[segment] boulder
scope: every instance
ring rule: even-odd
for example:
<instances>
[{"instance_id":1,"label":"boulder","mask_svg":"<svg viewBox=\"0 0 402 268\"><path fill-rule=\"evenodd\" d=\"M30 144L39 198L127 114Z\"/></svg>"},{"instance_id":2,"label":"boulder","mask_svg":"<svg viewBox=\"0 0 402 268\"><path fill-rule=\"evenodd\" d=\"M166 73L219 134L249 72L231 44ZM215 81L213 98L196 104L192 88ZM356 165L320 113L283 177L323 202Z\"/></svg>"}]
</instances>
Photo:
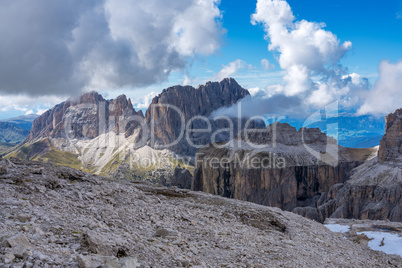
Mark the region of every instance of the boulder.
<instances>
[{"instance_id":1,"label":"boulder","mask_svg":"<svg viewBox=\"0 0 402 268\"><path fill-rule=\"evenodd\" d=\"M29 247L30 245L30 243L28 239L24 234L20 233L9 238L4 241L6 246L10 247L23 246Z\"/></svg>"}]
</instances>

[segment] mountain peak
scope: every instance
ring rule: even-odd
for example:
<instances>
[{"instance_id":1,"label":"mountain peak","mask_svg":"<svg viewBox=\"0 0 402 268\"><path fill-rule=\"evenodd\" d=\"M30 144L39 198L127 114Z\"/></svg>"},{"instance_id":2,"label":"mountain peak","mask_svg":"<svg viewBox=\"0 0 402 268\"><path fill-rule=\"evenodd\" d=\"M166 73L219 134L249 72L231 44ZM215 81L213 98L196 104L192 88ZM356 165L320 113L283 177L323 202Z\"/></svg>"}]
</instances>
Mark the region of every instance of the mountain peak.
<instances>
[{"instance_id":1,"label":"mountain peak","mask_svg":"<svg viewBox=\"0 0 402 268\"><path fill-rule=\"evenodd\" d=\"M99 127L101 123L100 120L106 120L107 124L109 117L137 115L143 117L142 112L136 112L130 100L125 95L121 95L114 99L110 100L104 99L102 95L95 91L91 91L85 93L76 99L66 101L57 105L43 114L34 121L30 134L27 139L31 141L42 138L48 137L52 138L59 137L63 137L67 134L65 133L66 119L66 115L71 111L75 112L69 117L72 121L71 124L74 125L70 131L70 136L80 138L84 137L89 138L96 138L99 134ZM80 107L79 104L90 104L90 106ZM71 107L76 107L80 112L71 109ZM115 129L118 129L118 123L116 122ZM100 103L104 103L107 105L100 105ZM103 116L105 118L99 118Z\"/></svg>"},{"instance_id":2,"label":"mountain peak","mask_svg":"<svg viewBox=\"0 0 402 268\"><path fill-rule=\"evenodd\" d=\"M98 103L105 100L102 95L95 91L89 91L91 92L84 93L79 99L79 103Z\"/></svg>"},{"instance_id":3,"label":"mountain peak","mask_svg":"<svg viewBox=\"0 0 402 268\"><path fill-rule=\"evenodd\" d=\"M221 83L227 83L237 85L239 85L235 79L231 77L227 77L229 78L225 78L219 83L223 84Z\"/></svg>"}]
</instances>

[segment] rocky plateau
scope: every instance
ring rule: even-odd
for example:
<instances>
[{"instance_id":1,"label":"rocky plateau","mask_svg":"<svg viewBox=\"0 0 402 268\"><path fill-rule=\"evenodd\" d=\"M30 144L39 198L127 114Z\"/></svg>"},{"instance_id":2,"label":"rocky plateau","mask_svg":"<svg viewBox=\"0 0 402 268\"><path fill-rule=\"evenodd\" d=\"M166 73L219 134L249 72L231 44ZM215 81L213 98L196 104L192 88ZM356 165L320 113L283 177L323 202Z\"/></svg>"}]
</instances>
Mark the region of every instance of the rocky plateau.
<instances>
[{"instance_id":1,"label":"rocky plateau","mask_svg":"<svg viewBox=\"0 0 402 268\"><path fill-rule=\"evenodd\" d=\"M200 192L155 186L147 183L114 179L92 175L81 171L46 163L8 159L0 161L0 267L191 267L402 267L402 257L371 250L366 245L332 232L321 224L286 211Z\"/></svg>"}]
</instances>

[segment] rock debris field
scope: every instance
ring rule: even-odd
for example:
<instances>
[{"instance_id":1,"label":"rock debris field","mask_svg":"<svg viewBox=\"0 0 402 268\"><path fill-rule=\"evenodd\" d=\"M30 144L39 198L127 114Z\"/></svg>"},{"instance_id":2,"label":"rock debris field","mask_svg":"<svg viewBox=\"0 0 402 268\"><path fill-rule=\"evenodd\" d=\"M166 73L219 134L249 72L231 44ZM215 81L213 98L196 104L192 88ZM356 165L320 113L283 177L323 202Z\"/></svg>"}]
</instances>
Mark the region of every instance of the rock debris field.
<instances>
[{"instance_id":1,"label":"rock debris field","mask_svg":"<svg viewBox=\"0 0 402 268\"><path fill-rule=\"evenodd\" d=\"M90 175L73 169L37 162L25 162L12 159L0 161L0 267L278 267L402 267L401 257L371 250L367 246L345 239L342 234L331 232L323 225L294 214L277 209L192 191L161 187L144 183L118 180Z\"/></svg>"}]
</instances>

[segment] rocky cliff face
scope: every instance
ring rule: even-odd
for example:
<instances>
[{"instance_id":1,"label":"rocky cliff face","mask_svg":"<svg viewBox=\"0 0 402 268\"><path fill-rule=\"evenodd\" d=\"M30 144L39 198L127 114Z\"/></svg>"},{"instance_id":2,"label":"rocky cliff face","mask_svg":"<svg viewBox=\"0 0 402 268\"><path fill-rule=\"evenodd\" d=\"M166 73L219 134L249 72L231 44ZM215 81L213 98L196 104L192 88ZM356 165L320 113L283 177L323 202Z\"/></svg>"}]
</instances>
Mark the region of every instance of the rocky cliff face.
<instances>
[{"instance_id":1,"label":"rocky cliff face","mask_svg":"<svg viewBox=\"0 0 402 268\"><path fill-rule=\"evenodd\" d=\"M177 144L168 147L169 149L180 155L195 155L197 148L190 144L184 136L188 135L190 142L201 147L207 145L211 142L211 136L215 131L229 128L231 123L234 125L234 135L245 126L245 121L232 118L229 123L226 119L215 120L209 117L213 111L223 107L228 107L250 94L247 90L243 88L232 78L228 78L218 82L209 82L205 85L201 85L196 89L190 86L177 86L166 89L158 96L154 98L145 115L148 126L154 139L150 141L149 145L154 148L163 148L177 141ZM201 132L189 133L183 132L184 127L188 124L190 129L201 130L207 129L210 124L210 131L202 133ZM230 133L226 132L221 132L217 137L217 142L230 140ZM257 122L253 121L249 128L265 127L264 122ZM197 119L190 122L188 121L196 116L201 116L206 119Z\"/></svg>"},{"instance_id":2,"label":"rocky cliff face","mask_svg":"<svg viewBox=\"0 0 402 268\"><path fill-rule=\"evenodd\" d=\"M197 165L194 175L193 189L232 198L254 202L260 204L278 207L290 211L298 207L306 207L315 206L322 192L328 192L333 185L346 182L350 175L351 170L358 166L368 159L375 157L376 149L355 149L345 148L337 145L335 140L328 137L318 129L300 129L299 131L287 124L276 123L267 127L264 131L254 130L242 132L237 138L229 142L222 148L216 148L211 145L199 151L197 155Z\"/></svg>"},{"instance_id":3,"label":"rocky cliff face","mask_svg":"<svg viewBox=\"0 0 402 268\"><path fill-rule=\"evenodd\" d=\"M386 122L385 127L385 134L380 142L380 146L378 154L378 159L380 163L387 162L398 162L402 161L401 159L402 153L402 109L399 109L392 113L386 116L385 121Z\"/></svg>"},{"instance_id":4,"label":"rocky cliff face","mask_svg":"<svg viewBox=\"0 0 402 268\"><path fill-rule=\"evenodd\" d=\"M132 116L143 116L141 111L137 112L133 107L130 99L128 100L124 95L120 96L113 100L106 100L99 94L95 92L91 92L83 95L79 98L75 100L69 100L58 105L47 111L41 116L34 121L31 132L26 141L29 142L43 138L69 138L73 139L78 138L92 139L107 131L109 129L118 133L120 120L108 121L112 118L119 116L127 117Z\"/></svg>"},{"instance_id":5,"label":"rocky cliff face","mask_svg":"<svg viewBox=\"0 0 402 268\"><path fill-rule=\"evenodd\" d=\"M142 171L146 173L145 169L167 169L166 163L157 166L160 159L164 158L168 160L181 156L189 158L193 161L197 149L210 143L212 134L220 129L216 136L216 141L228 141L237 131L245 127L246 120L228 119L215 120L209 117L213 111L222 107L230 106L249 94L247 90L242 88L234 79L225 79L220 82L210 82L197 88L177 86L166 89L158 96L154 98L144 117L142 112L134 109L130 100L123 95L113 100L106 100L96 92L87 93L79 98L61 103L35 120L30 134L18 151L11 155L19 157L25 154L27 160L33 150L37 158L45 154L49 159L64 152L73 154L71 162L76 163L78 159L86 170L100 174L119 174L124 177L131 176L137 177L144 174L133 175L132 169L133 163L147 166ZM42 144L42 139L49 139L51 148L38 153L36 149L38 144ZM265 127L263 122L253 122L248 127ZM233 133L223 130L228 128L233 125ZM169 167L171 172L175 168L176 164ZM203 116L190 122L191 118ZM208 132L201 131L209 128ZM189 130L184 130L187 125Z\"/></svg>"},{"instance_id":6,"label":"rocky cliff face","mask_svg":"<svg viewBox=\"0 0 402 268\"><path fill-rule=\"evenodd\" d=\"M358 161L341 163L335 167L328 165L294 166L283 168L240 168L233 162L222 168L210 168L207 163L210 159L202 158L198 158L197 163L204 163L196 169L193 189L230 198L248 201L263 205L275 207L290 211L299 206L308 206L316 201L321 193L329 190L331 186L337 183L345 182L353 168L360 164Z\"/></svg>"},{"instance_id":7,"label":"rocky cliff face","mask_svg":"<svg viewBox=\"0 0 402 268\"><path fill-rule=\"evenodd\" d=\"M235 103L250 94L247 90L243 88L232 78L227 78L219 82L209 82L196 88L189 86L175 86L164 90L159 96L155 97L146 113L147 123L152 119L161 123L160 128L167 130L171 129L169 122L172 118L162 122L162 117L174 117L178 115L174 111L169 110L169 106L162 106L165 105L170 105L179 108L181 113L184 117L186 121L197 115L208 116L214 111L222 107L227 107Z\"/></svg>"},{"instance_id":8,"label":"rocky cliff face","mask_svg":"<svg viewBox=\"0 0 402 268\"><path fill-rule=\"evenodd\" d=\"M392 221L402 221L402 163L401 159L402 123L402 109L397 109L395 113L389 114L386 118L386 132L381 141L377 158L371 160L358 167L352 171L350 179L344 184L335 185L327 192L322 195L317 205L317 209L316 214L321 220L327 217L331 217L335 218L339 217L346 218L383 220L388 219ZM300 214L306 213L303 210Z\"/></svg>"},{"instance_id":9,"label":"rocky cliff face","mask_svg":"<svg viewBox=\"0 0 402 268\"><path fill-rule=\"evenodd\" d=\"M277 143L282 145L293 146L308 145L313 144L325 146L328 144L335 144L338 142L334 139L326 136L326 134L321 132L319 128L300 128L297 132L296 128L286 123L275 123L266 127L263 131L259 130L251 130L243 131L238 134L236 138L240 140L247 141L253 144L262 145L274 145Z\"/></svg>"}]
</instances>

